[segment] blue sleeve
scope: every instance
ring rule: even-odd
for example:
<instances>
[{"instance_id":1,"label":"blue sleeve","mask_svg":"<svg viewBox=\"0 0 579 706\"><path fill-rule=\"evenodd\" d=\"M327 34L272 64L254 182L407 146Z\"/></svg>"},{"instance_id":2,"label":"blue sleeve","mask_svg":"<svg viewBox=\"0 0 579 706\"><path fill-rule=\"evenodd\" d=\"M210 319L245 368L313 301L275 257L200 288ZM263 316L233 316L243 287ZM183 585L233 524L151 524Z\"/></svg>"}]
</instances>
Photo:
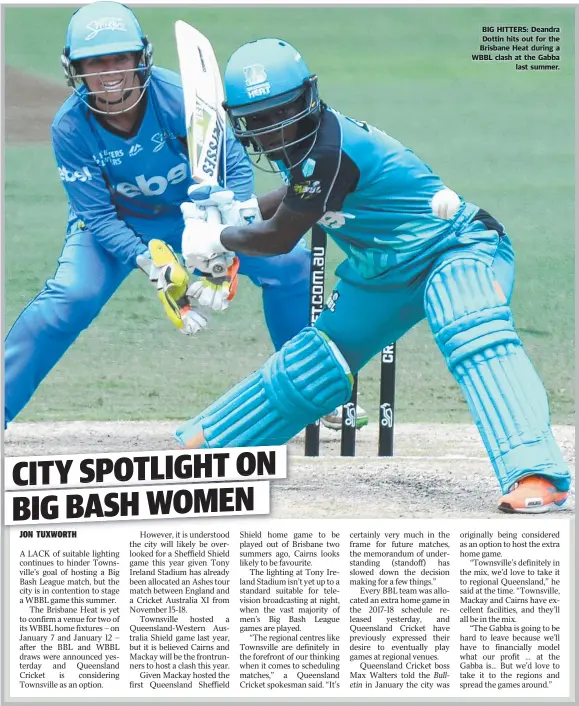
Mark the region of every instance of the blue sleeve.
<instances>
[{"instance_id":1,"label":"blue sleeve","mask_svg":"<svg viewBox=\"0 0 579 706\"><path fill-rule=\"evenodd\" d=\"M254 175L251 163L243 147L235 137L227 125L225 151L226 155L225 174L225 180L222 173L220 176L220 183L233 191L236 198L240 201L245 201L251 197L254 191Z\"/></svg>"},{"instance_id":2,"label":"blue sleeve","mask_svg":"<svg viewBox=\"0 0 579 706\"><path fill-rule=\"evenodd\" d=\"M119 219L106 181L102 171L95 163L82 141L69 130L52 125L52 138L53 148L60 176L72 209L84 223L104 249L123 263L135 265L137 255L147 251L147 247L140 238L126 223Z\"/></svg>"}]
</instances>

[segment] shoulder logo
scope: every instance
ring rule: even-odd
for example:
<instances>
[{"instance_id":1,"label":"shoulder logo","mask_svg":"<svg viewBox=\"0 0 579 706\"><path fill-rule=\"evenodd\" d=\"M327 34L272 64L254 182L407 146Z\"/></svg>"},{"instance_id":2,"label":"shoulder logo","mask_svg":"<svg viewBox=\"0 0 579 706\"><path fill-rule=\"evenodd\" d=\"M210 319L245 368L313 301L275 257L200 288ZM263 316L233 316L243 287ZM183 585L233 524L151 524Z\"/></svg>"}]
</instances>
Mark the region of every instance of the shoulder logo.
<instances>
[{"instance_id":1,"label":"shoulder logo","mask_svg":"<svg viewBox=\"0 0 579 706\"><path fill-rule=\"evenodd\" d=\"M127 32L126 23L122 19L113 17L103 17L89 23L86 28L90 30L89 34L85 37L85 41L90 41L101 32L106 30L111 31L118 31Z\"/></svg>"},{"instance_id":2,"label":"shoulder logo","mask_svg":"<svg viewBox=\"0 0 579 706\"><path fill-rule=\"evenodd\" d=\"M63 165L58 167L59 174L62 181L71 183L76 181L83 182L91 181L92 177L89 169L87 166L83 166L80 170L72 170Z\"/></svg>"},{"instance_id":3,"label":"shoulder logo","mask_svg":"<svg viewBox=\"0 0 579 706\"><path fill-rule=\"evenodd\" d=\"M307 180L297 184L295 184L291 187L295 195L304 200L312 198L316 195L321 193L322 189L320 180Z\"/></svg>"},{"instance_id":4,"label":"shoulder logo","mask_svg":"<svg viewBox=\"0 0 579 706\"><path fill-rule=\"evenodd\" d=\"M267 73L264 66L260 64L254 64L243 68L246 90L248 97L251 98L258 96L267 95L270 93L271 87L267 77Z\"/></svg>"},{"instance_id":5,"label":"shoulder logo","mask_svg":"<svg viewBox=\"0 0 579 706\"><path fill-rule=\"evenodd\" d=\"M309 158L302 164L302 173L305 178L310 177L313 173L315 169L316 162L313 158Z\"/></svg>"}]
</instances>

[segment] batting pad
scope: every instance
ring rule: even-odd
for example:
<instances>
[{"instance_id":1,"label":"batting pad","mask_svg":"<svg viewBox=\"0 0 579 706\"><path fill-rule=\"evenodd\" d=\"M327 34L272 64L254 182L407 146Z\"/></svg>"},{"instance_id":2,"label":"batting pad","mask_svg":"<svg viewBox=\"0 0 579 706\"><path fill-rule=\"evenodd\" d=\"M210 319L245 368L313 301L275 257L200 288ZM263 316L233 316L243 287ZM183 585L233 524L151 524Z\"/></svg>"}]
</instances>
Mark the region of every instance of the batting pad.
<instances>
[{"instance_id":1,"label":"batting pad","mask_svg":"<svg viewBox=\"0 0 579 706\"><path fill-rule=\"evenodd\" d=\"M511 312L499 287L494 281L492 269L483 261L463 258L445 263L431 275L425 291L425 311L436 341L450 370L459 384L478 428L503 492L507 492L514 482L525 476L538 474L548 476L559 490L567 490L571 484L568 469L551 431L547 396L543 385L527 355L514 328Z\"/></svg>"},{"instance_id":2,"label":"batting pad","mask_svg":"<svg viewBox=\"0 0 579 706\"><path fill-rule=\"evenodd\" d=\"M186 445L187 441L202 431L208 448L237 447L285 444L306 426L348 400L352 389L352 376L345 360L335 345L321 332L314 328L306 328L288 342L257 371L233 388L194 419L188 421L176 430L175 436L181 444Z\"/></svg>"}]
</instances>

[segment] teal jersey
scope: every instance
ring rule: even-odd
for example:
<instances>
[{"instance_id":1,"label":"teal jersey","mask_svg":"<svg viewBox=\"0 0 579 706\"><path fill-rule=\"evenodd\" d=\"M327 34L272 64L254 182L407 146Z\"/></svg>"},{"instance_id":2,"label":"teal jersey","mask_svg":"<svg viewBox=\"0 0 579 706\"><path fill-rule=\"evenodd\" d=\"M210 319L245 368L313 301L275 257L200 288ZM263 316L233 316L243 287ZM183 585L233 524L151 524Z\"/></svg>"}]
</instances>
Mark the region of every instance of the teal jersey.
<instances>
[{"instance_id":1,"label":"teal jersey","mask_svg":"<svg viewBox=\"0 0 579 706\"><path fill-rule=\"evenodd\" d=\"M444 220L432 214L432 197L445 186L439 177L412 151L397 140L371 125L351 119L327 107L322 115L320 128L314 145L297 166L281 173L289 187L284 202L292 209L323 214L318 223L347 255L349 279L356 278L362 282L379 278L401 265L421 260L425 254L475 215L479 208L462 200L454 219Z\"/></svg>"}]
</instances>

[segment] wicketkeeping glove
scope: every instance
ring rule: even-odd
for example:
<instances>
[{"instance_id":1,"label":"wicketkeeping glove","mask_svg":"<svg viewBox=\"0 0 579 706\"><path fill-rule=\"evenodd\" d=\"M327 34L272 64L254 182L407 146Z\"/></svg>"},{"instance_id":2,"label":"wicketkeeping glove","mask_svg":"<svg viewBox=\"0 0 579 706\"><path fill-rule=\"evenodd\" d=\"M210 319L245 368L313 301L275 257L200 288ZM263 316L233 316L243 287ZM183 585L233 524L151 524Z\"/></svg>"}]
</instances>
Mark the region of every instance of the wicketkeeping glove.
<instances>
[{"instance_id":1,"label":"wicketkeeping glove","mask_svg":"<svg viewBox=\"0 0 579 706\"><path fill-rule=\"evenodd\" d=\"M207 316L197 310L192 308L187 297L187 288L189 284L189 275L170 246L161 240L153 239L148 243L148 253L143 253L137 257L137 265L147 276L156 289L159 298L167 314L173 325L186 334L196 333L207 325Z\"/></svg>"}]
</instances>

